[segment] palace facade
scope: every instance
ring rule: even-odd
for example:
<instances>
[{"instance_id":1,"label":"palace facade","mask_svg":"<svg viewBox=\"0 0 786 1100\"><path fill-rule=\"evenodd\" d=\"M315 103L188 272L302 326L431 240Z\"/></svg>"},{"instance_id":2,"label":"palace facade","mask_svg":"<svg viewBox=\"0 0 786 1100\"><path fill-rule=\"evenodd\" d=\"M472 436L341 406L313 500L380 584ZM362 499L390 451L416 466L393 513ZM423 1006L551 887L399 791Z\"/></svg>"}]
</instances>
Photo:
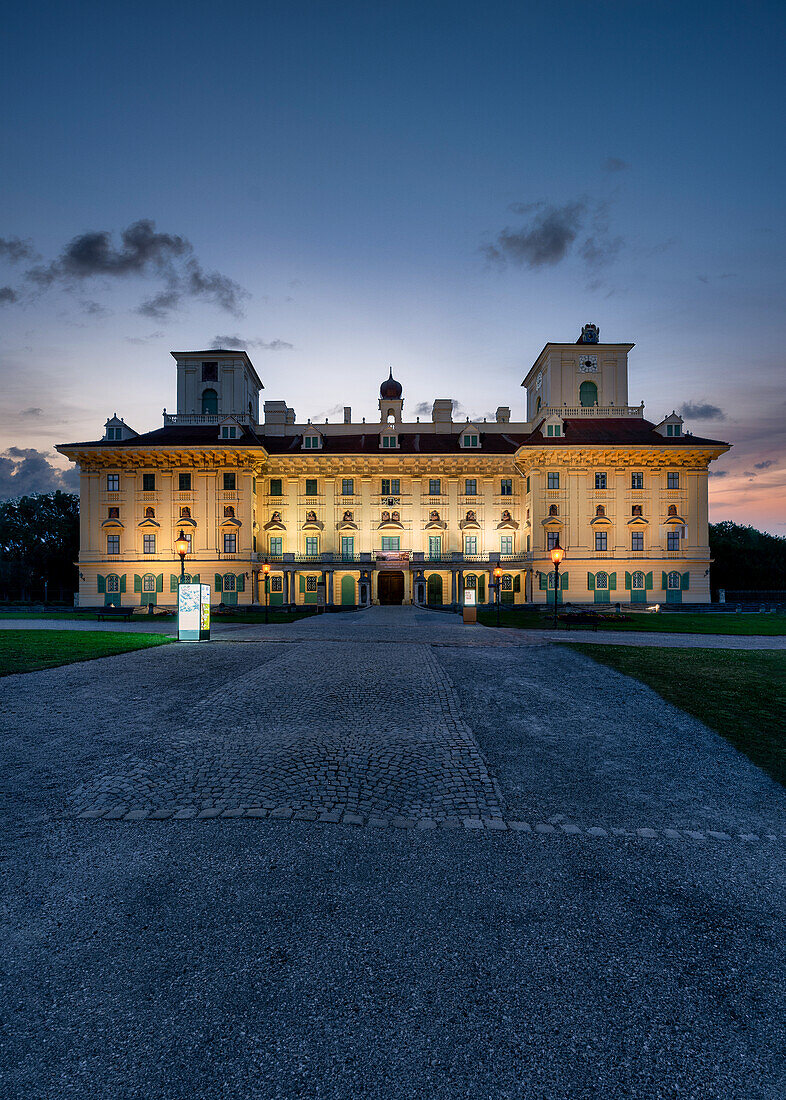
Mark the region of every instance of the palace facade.
<instances>
[{"instance_id":1,"label":"palace facade","mask_svg":"<svg viewBox=\"0 0 786 1100\"><path fill-rule=\"evenodd\" d=\"M378 423L354 422L348 406L340 423L300 423L284 401L265 401L260 418L259 395L263 385L247 353L233 350L177 352L177 413L164 414L164 426L139 435L116 415L107 420L103 439L56 448L80 467L79 605L175 604L181 564L173 545L181 530L188 539L187 576L210 584L216 604L406 603L460 606L466 589L474 589L478 603L493 601L493 569L501 567L501 601L582 604L699 603L709 601L708 468L730 445L688 433L676 412L655 423L644 418L644 407L628 405L628 356L634 344L600 342L597 326L585 325L577 343L547 343L525 377L526 420L511 421L511 408L500 405L493 421L454 421L452 399L435 399L430 420L404 421L402 386L391 376L380 385ZM557 541L566 551L556 593L549 551ZM263 564L271 566L265 593Z\"/></svg>"}]
</instances>

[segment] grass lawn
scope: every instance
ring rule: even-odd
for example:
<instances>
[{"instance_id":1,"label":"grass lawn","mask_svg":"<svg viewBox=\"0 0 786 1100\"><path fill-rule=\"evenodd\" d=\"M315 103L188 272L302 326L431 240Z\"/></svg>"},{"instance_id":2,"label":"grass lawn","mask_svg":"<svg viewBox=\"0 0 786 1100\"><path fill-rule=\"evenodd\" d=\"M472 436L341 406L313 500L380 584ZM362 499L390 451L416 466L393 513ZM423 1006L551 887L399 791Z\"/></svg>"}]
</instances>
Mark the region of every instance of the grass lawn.
<instances>
[{"instance_id":1,"label":"grass lawn","mask_svg":"<svg viewBox=\"0 0 786 1100\"><path fill-rule=\"evenodd\" d=\"M0 630L0 676L33 671L122 653L167 643L172 640L165 635L151 634L133 634L99 631L40 630L22 631Z\"/></svg>"},{"instance_id":2,"label":"grass lawn","mask_svg":"<svg viewBox=\"0 0 786 1100\"><path fill-rule=\"evenodd\" d=\"M666 700L698 718L721 735L777 781L786 785L786 652L750 652L701 649L674 649L569 643L572 649L647 684Z\"/></svg>"},{"instance_id":3,"label":"grass lawn","mask_svg":"<svg viewBox=\"0 0 786 1100\"><path fill-rule=\"evenodd\" d=\"M706 613L672 612L652 613L626 612L627 620L610 621L599 624L598 631L608 630L709 634L779 636L786 635L786 615L769 613ZM553 617L540 610L524 607L501 612L501 625L525 629L543 629L552 627ZM478 621L487 626L496 626L496 611L484 610L478 611ZM558 629L565 631L562 621Z\"/></svg>"},{"instance_id":4,"label":"grass lawn","mask_svg":"<svg viewBox=\"0 0 786 1100\"><path fill-rule=\"evenodd\" d=\"M56 612L0 612L0 620L32 620L39 619L88 622L95 618L95 612L60 611ZM261 623L265 622L264 611L242 611L227 613L219 613L211 609L211 622L238 623ZM270 608L268 621L272 623L289 623L316 613L310 608L304 608L292 613L283 612ZM139 612L131 617L131 622L175 623L178 618L174 613L158 613L152 616Z\"/></svg>"}]
</instances>

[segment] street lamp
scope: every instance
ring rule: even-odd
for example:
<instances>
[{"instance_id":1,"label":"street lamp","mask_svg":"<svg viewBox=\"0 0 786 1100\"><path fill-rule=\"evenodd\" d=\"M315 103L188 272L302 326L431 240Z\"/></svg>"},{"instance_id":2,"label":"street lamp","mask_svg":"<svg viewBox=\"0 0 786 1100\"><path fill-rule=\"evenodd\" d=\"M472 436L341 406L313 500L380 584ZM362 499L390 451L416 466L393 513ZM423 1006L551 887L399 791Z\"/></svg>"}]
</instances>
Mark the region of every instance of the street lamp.
<instances>
[{"instance_id":1,"label":"street lamp","mask_svg":"<svg viewBox=\"0 0 786 1100\"><path fill-rule=\"evenodd\" d=\"M554 627L557 628L557 596L559 589L559 566L563 559L565 551L559 544L559 537L558 535L556 544L550 551L551 560L554 566Z\"/></svg>"},{"instance_id":2,"label":"street lamp","mask_svg":"<svg viewBox=\"0 0 786 1100\"><path fill-rule=\"evenodd\" d=\"M501 579L503 575L503 570L498 566L492 571L495 578L497 613L497 627L500 627L500 612L501 590Z\"/></svg>"},{"instance_id":3,"label":"street lamp","mask_svg":"<svg viewBox=\"0 0 786 1100\"><path fill-rule=\"evenodd\" d=\"M181 568L180 579L180 583L184 583L185 576L184 571L184 566L185 556L189 549L189 542L181 528L178 537L175 541L175 549L180 557Z\"/></svg>"},{"instance_id":4,"label":"street lamp","mask_svg":"<svg viewBox=\"0 0 786 1100\"><path fill-rule=\"evenodd\" d=\"M265 624L268 624L268 605L269 601L268 592L270 565L266 560L263 565L262 570L264 579L265 601Z\"/></svg>"}]
</instances>

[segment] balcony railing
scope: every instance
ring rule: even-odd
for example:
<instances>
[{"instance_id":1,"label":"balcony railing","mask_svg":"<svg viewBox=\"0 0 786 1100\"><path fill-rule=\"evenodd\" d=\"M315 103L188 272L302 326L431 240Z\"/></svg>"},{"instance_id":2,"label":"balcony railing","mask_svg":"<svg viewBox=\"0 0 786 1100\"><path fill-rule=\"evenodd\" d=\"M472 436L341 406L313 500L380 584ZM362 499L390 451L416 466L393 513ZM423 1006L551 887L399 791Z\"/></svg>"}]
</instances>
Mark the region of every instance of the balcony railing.
<instances>
[{"instance_id":1,"label":"balcony railing","mask_svg":"<svg viewBox=\"0 0 786 1100\"><path fill-rule=\"evenodd\" d=\"M547 406L538 411L538 419L545 418L552 414L564 417L599 417L603 418L620 417L644 417L644 406L643 401L640 406L581 406Z\"/></svg>"},{"instance_id":2,"label":"balcony railing","mask_svg":"<svg viewBox=\"0 0 786 1100\"><path fill-rule=\"evenodd\" d=\"M241 424L253 424L253 419L249 413L189 414L169 414L164 411L164 425L218 425L230 416L237 422Z\"/></svg>"}]
</instances>

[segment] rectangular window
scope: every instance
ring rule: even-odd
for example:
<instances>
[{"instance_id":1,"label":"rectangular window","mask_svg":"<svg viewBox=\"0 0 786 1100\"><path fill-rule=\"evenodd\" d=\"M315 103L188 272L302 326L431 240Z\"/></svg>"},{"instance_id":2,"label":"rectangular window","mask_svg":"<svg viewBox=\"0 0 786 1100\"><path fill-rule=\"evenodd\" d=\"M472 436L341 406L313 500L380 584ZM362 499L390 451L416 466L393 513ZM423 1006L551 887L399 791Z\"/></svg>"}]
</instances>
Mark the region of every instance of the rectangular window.
<instances>
[{"instance_id":1,"label":"rectangular window","mask_svg":"<svg viewBox=\"0 0 786 1100\"><path fill-rule=\"evenodd\" d=\"M463 438L464 448L476 448L478 445L478 435L465 435Z\"/></svg>"},{"instance_id":2,"label":"rectangular window","mask_svg":"<svg viewBox=\"0 0 786 1100\"><path fill-rule=\"evenodd\" d=\"M508 495L512 495L512 479L502 479L500 483L500 495L506 496Z\"/></svg>"},{"instance_id":3,"label":"rectangular window","mask_svg":"<svg viewBox=\"0 0 786 1100\"><path fill-rule=\"evenodd\" d=\"M271 556L281 556L283 553L283 537L279 536L271 536L269 540L269 551Z\"/></svg>"},{"instance_id":4,"label":"rectangular window","mask_svg":"<svg viewBox=\"0 0 786 1100\"><path fill-rule=\"evenodd\" d=\"M305 551L307 555L316 556L319 554L319 539L315 536L306 537L305 544Z\"/></svg>"},{"instance_id":5,"label":"rectangular window","mask_svg":"<svg viewBox=\"0 0 786 1100\"><path fill-rule=\"evenodd\" d=\"M595 473L595 490L603 490L607 489L607 477L606 473Z\"/></svg>"},{"instance_id":6,"label":"rectangular window","mask_svg":"<svg viewBox=\"0 0 786 1100\"><path fill-rule=\"evenodd\" d=\"M468 555L477 555L477 536L466 536L464 542L464 552Z\"/></svg>"},{"instance_id":7,"label":"rectangular window","mask_svg":"<svg viewBox=\"0 0 786 1100\"><path fill-rule=\"evenodd\" d=\"M465 479L465 496L473 496L477 495L477 479Z\"/></svg>"},{"instance_id":8,"label":"rectangular window","mask_svg":"<svg viewBox=\"0 0 786 1100\"><path fill-rule=\"evenodd\" d=\"M310 575L306 577L306 592L316 592L318 583L318 577L315 575Z\"/></svg>"},{"instance_id":9,"label":"rectangular window","mask_svg":"<svg viewBox=\"0 0 786 1100\"><path fill-rule=\"evenodd\" d=\"M179 473L178 478L178 487L180 492L190 492L192 486L190 473Z\"/></svg>"},{"instance_id":10,"label":"rectangular window","mask_svg":"<svg viewBox=\"0 0 786 1100\"><path fill-rule=\"evenodd\" d=\"M400 479L381 479L381 494L384 496L395 496L400 495Z\"/></svg>"},{"instance_id":11,"label":"rectangular window","mask_svg":"<svg viewBox=\"0 0 786 1100\"><path fill-rule=\"evenodd\" d=\"M341 491L343 496L349 496L354 495L354 480L350 478L342 479L342 487Z\"/></svg>"},{"instance_id":12,"label":"rectangular window","mask_svg":"<svg viewBox=\"0 0 786 1100\"><path fill-rule=\"evenodd\" d=\"M224 439L232 439L236 437L236 428L233 426L222 426L221 433L221 437Z\"/></svg>"},{"instance_id":13,"label":"rectangular window","mask_svg":"<svg viewBox=\"0 0 786 1100\"><path fill-rule=\"evenodd\" d=\"M441 483L440 479L429 479L429 495L432 496L441 495Z\"/></svg>"},{"instance_id":14,"label":"rectangular window","mask_svg":"<svg viewBox=\"0 0 786 1100\"><path fill-rule=\"evenodd\" d=\"M201 378L202 382L214 382L218 380L218 361L213 362L202 362L201 367L202 376Z\"/></svg>"},{"instance_id":15,"label":"rectangular window","mask_svg":"<svg viewBox=\"0 0 786 1100\"><path fill-rule=\"evenodd\" d=\"M531 477L527 476L526 481L526 492L529 493L530 491L530 478Z\"/></svg>"},{"instance_id":16,"label":"rectangular window","mask_svg":"<svg viewBox=\"0 0 786 1100\"><path fill-rule=\"evenodd\" d=\"M429 536L429 557L432 559L436 559L441 558L442 546L442 541L441 536Z\"/></svg>"},{"instance_id":17,"label":"rectangular window","mask_svg":"<svg viewBox=\"0 0 786 1100\"><path fill-rule=\"evenodd\" d=\"M644 551L644 536L643 532L631 532L631 551Z\"/></svg>"},{"instance_id":18,"label":"rectangular window","mask_svg":"<svg viewBox=\"0 0 786 1100\"><path fill-rule=\"evenodd\" d=\"M505 535L500 537L500 553L503 555L512 555L514 551L513 548L514 539L512 535Z\"/></svg>"},{"instance_id":19,"label":"rectangular window","mask_svg":"<svg viewBox=\"0 0 786 1100\"><path fill-rule=\"evenodd\" d=\"M225 533L223 536L223 549L224 553L235 553L237 549L237 537L236 533Z\"/></svg>"},{"instance_id":20,"label":"rectangular window","mask_svg":"<svg viewBox=\"0 0 786 1100\"><path fill-rule=\"evenodd\" d=\"M595 551L607 551L607 532L603 531L595 531Z\"/></svg>"},{"instance_id":21,"label":"rectangular window","mask_svg":"<svg viewBox=\"0 0 786 1100\"><path fill-rule=\"evenodd\" d=\"M635 472L631 474L631 489L644 489L644 477L643 472Z\"/></svg>"},{"instance_id":22,"label":"rectangular window","mask_svg":"<svg viewBox=\"0 0 786 1100\"><path fill-rule=\"evenodd\" d=\"M120 552L120 535L109 535L107 538L107 555L118 555Z\"/></svg>"},{"instance_id":23,"label":"rectangular window","mask_svg":"<svg viewBox=\"0 0 786 1100\"><path fill-rule=\"evenodd\" d=\"M381 443L383 448L394 449L397 447L397 437L392 435L386 435L382 437Z\"/></svg>"},{"instance_id":24,"label":"rectangular window","mask_svg":"<svg viewBox=\"0 0 786 1100\"><path fill-rule=\"evenodd\" d=\"M183 537L187 543L187 549L186 553L190 555L192 552L192 534L183 532Z\"/></svg>"},{"instance_id":25,"label":"rectangular window","mask_svg":"<svg viewBox=\"0 0 786 1100\"><path fill-rule=\"evenodd\" d=\"M106 592L114 594L119 593L120 589L120 580L119 576L113 574L106 577Z\"/></svg>"},{"instance_id":26,"label":"rectangular window","mask_svg":"<svg viewBox=\"0 0 786 1100\"><path fill-rule=\"evenodd\" d=\"M145 492L154 492L156 487L155 484L155 473L143 473L142 478L142 490Z\"/></svg>"},{"instance_id":27,"label":"rectangular window","mask_svg":"<svg viewBox=\"0 0 786 1100\"><path fill-rule=\"evenodd\" d=\"M146 554L154 554L156 551L156 534L143 534L143 552Z\"/></svg>"},{"instance_id":28,"label":"rectangular window","mask_svg":"<svg viewBox=\"0 0 786 1100\"><path fill-rule=\"evenodd\" d=\"M230 473L225 472L223 475L223 487L224 491L235 491L236 487L236 475L234 472Z\"/></svg>"},{"instance_id":29,"label":"rectangular window","mask_svg":"<svg viewBox=\"0 0 786 1100\"><path fill-rule=\"evenodd\" d=\"M396 551L400 550L400 536L381 536L381 549L384 551Z\"/></svg>"},{"instance_id":30,"label":"rectangular window","mask_svg":"<svg viewBox=\"0 0 786 1100\"><path fill-rule=\"evenodd\" d=\"M547 428L547 436L552 437L553 435L553 425L548 425Z\"/></svg>"},{"instance_id":31,"label":"rectangular window","mask_svg":"<svg viewBox=\"0 0 786 1100\"><path fill-rule=\"evenodd\" d=\"M274 593L283 593L283 577L279 575L270 577L270 591Z\"/></svg>"},{"instance_id":32,"label":"rectangular window","mask_svg":"<svg viewBox=\"0 0 786 1100\"><path fill-rule=\"evenodd\" d=\"M680 530L670 531L667 534L667 550L672 551L678 551L681 549L680 542Z\"/></svg>"},{"instance_id":33,"label":"rectangular window","mask_svg":"<svg viewBox=\"0 0 786 1100\"><path fill-rule=\"evenodd\" d=\"M354 556L354 537L350 536L341 536L341 551L342 559L347 560L352 560Z\"/></svg>"},{"instance_id":34,"label":"rectangular window","mask_svg":"<svg viewBox=\"0 0 786 1100\"><path fill-rule=\"evenodd\" d=\"M282 496L282 479L270 479L270 487L269 491L271 496L277 497Z\"/></svg>"},{"instance_id":35,"label":"rectangular window","mask_svg":"<svg viewBox=\"0 0 786 1100\"><path fill-rule=\"evenodd\" d=\"M559 481L559 472L548 472L547 477L547 489L559 489L560 486Z\"/></svg>"},{"instance_id":36,"label":"rectangular window","mask_svg":"<svg viewBox=\"0 0 786 1100\"><path fill-rule=\"evenodd\" d=\"M236 582L236 578L234 574L225 574L223 578L223 592L235 592L237 589Z\"/></svg>"},{"instance_id":37,"label":"rectangular window","mask_svg":"<svg viewBox=\"0 0 786 1100\"><path fill-rule=\"evenodd\" d=\"M667 580L667 586L669 590L679 590L681 587L681 575L677 572L669 572Z\"/></svg>"},{"instance_id":38,"label":"rectangular window","mask_svg":"<svg viewBox=\"0 0 786 1100\"><path fill-rule=\"evenodd\" d=\"M304 449L319 449L319 437L315 436L306 436L304 439Z\"/></svg>"},{"instance_id":39,"label":"rectangular window","mask_svg":"<svg viewBox=\"0 0 786 1100\"><path fill-rule=\"evenodd\" d=\"M120 478L118 474L107 474L107 491L116 492L120 490Z\"/></svg>"},{"instance_id":40,"label":"rectangular window","mask_svg":"<svg viewBox=\"0 0 786 1100\"><path fill-rule=\"evenodd\" d=\"M679 472L667 472L667 489L679 489Z\"/></svg>"},{"instance_id":41,"label":"rectangular window","mask_svg":"<svg viewBox=\"0 0 786 1100\"><path fill-rule=\"evenodd\" d=\"M318 483L317 479L306 479L305 486L305 496L318 496Z\"/></svg>"},{"instance_id":42,"label":"rectangular window","mask_svg":"<svg viewBox=\"0 0 786 1100\"><path fill-rule=\"evenodd\" d=\"M559 540L559 532L553 531L548 531L547 534L547 544L546 549L549 550L553 549L558 544Z\"/></svg>"},{"instance_id":43,"label":"rectangular window","mask_svg":"<svg viewBox=\"0 0 786 1100\"><path fill-rule=\"evenodd\" d=\"M156 577L152 574L145 574L143 578L143 592L148 594L156 592Z\"/></svg>"}]
</instances>

